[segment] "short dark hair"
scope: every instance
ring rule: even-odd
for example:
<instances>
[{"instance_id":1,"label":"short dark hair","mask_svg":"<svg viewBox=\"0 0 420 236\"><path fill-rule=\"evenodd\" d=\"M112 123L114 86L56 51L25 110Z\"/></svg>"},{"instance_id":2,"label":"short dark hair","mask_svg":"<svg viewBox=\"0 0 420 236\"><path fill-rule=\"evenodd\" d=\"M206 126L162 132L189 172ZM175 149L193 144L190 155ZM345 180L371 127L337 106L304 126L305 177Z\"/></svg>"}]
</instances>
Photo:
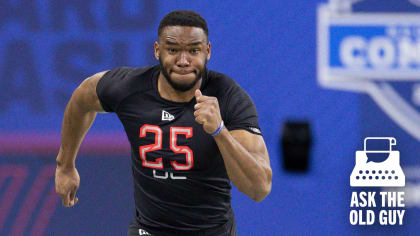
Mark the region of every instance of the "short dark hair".
<instances>
[{"instance_id":1,"label":"short dark hair","mask_svg":"<svg viewBox=\"0 0 420 236\"><path fill-rule=\"evenodd\" d=\"M208 38L208 34L209 36L208 30L207 23L203 17L197 13L193 11L189 10L177 10L169 13L162 19L159 25L158 32L158 37L160 37L164 27L169 26L188 26L202 28Z\"/></svg>"}]
</instances>

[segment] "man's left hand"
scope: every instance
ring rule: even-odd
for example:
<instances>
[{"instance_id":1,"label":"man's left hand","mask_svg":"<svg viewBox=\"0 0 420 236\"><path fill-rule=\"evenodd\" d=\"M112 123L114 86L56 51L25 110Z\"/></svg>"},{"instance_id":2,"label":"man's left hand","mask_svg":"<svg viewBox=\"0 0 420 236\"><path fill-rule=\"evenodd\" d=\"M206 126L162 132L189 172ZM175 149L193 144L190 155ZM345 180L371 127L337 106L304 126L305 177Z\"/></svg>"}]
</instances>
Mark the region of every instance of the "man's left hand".
<instances>
[{"instance_id":1,"label":"man's left hand","mask_svg":"<svg viewBox=\"0 0 420 236\"><path fill-rule=\"evenodd\" d=\"M220 113L220 110L217 98L216 97L206 96L202 95L201 91L197 89L195 92L195 96L197 103L194 107L195 111L194 114L196 122L203 125L203 128L206 133L211 134L215 132L219 127L222 120Z\"/></svg>"}]
</instances>

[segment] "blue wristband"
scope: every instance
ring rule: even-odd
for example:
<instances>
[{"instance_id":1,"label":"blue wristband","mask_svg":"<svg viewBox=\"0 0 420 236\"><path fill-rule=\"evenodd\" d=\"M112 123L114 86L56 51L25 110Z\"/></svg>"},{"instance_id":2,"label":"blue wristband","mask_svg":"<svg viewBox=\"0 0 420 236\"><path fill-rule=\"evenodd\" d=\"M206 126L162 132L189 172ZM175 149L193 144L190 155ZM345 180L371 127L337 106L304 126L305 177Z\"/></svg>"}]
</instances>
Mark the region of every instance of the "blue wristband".
<instances>
[{"instance_id":1,"label":"blue wristband","mask_svg":"<svg viewBox=\"0 0 420 236\"><path fill-rule=\"evenodd\" d=\"M214 137L214 136L218 135L221 131L224 125L223 119L220 123L220 124L218 128L214 133L210 134L210 135Z\"/></svg>"}]
</instances>

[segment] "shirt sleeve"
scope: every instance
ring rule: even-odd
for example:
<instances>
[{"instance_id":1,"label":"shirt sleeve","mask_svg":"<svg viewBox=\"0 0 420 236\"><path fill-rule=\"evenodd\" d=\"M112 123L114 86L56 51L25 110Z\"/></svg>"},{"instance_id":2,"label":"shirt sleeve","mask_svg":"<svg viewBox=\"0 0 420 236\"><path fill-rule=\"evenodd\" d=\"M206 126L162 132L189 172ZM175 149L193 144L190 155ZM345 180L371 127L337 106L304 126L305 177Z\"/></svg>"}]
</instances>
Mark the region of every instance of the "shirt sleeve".
<instances>
[{"instance_id":1,"label":"shirt sleeve","mask_svg":"<svg viewBox=\"0 0 420 236\"><path fill-rule=\"evenodd\" d=\"M227 106L227 118L225 121L225 125L228 130L244 129L254 134L262 135L258 122L258 118L257 111L255 105L252 100L246 92L240 87L237 84L232 90L232 91L229 95L229 100Z\"/></svg>"},{"instance_id":2,"label":"shirt sleeve","mask_svg":"<svg viewBox=\"0 0 420 236\"><path fill-rule=\"evenodd\" d=\"M124 92L122 86L122 81L126 76L130 69L126 67L119 67L105 73L99 81L96 88L97 95L101 104L103 108L106 112L116 112L119 105L124 95Z\"/></svg>"}]
</instances>

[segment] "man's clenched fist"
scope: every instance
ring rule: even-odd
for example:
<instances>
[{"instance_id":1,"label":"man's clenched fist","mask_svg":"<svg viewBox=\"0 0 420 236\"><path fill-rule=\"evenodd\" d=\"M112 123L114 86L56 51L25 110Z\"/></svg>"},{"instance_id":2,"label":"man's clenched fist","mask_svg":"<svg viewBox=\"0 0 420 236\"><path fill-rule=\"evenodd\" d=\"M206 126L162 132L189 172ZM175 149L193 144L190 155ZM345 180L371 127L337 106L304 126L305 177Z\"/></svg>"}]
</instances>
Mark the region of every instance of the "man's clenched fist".
<instances>
[{"instance_id":1,"label":"man's clenched fist","mask_svg":"<svg viewBox=\"0 0 420 236\"><path fill-rule=\"evenodd\" d=\"M62 199L62 202L63 206L70 207L74 206L78 201L78 198L75 196L80 184L80 178L78 172L76 168L71 168L65 169L67 168L57 166L55 176L55 181L56 193L60 195Z\"/></svg>"},{"instance_id":2,"label":"man's clenched fist","mask_svg":"<svg viewBox=\"0 0 420 236\"><path fill-rule=\"evenodd\" d=\"M222 120L220 113L220 110L217 98L215 97L206 96L202 95L201 90L195 90L195 96L197 103L194 107L195 111L194 114L196 122L203 125L203 128L206 133L211 134L215 132L219 127Z\"/></svg>"}]
</instances>

